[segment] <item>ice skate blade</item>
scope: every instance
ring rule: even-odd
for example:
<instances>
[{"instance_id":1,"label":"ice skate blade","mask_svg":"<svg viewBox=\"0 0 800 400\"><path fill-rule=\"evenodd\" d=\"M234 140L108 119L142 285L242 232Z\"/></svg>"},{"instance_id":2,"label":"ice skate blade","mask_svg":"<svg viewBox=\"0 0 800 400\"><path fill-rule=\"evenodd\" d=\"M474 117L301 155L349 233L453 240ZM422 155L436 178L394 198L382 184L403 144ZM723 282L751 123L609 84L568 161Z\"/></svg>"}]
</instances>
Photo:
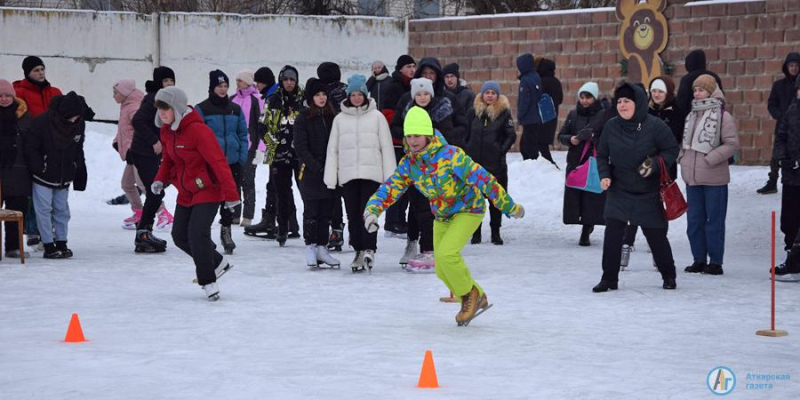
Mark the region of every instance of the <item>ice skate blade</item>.
<instances>
[{"instance_id":1,"label":"ice skate blade","mask_svg":"<svg viewBox=\"0 0 800 400\"><path fill-rule=\"evenodd\" d=\"M457 323L459 327L460 326L468 326L472 320L476 318L484 312L493 306L493 304L489 303L486 307L479 310L468 320L466 321Z\"/></svg>"},{"instance_id":2,"label":"ice skate blade","mask_svg":"<svg viewBox=\"0 0 800 400\"><path fill-rule=\"evenodd\" d=\"M342 246L328 246L328 250L331 252L342 252Z\"/></svg>"},{"instance_id":3,"label":"ice skate blade","mask_svg":"<svg viewBox=\"0 0 800 400\"><path fill-rule=\"evenodd\" d=\"M209 301L214 302L218 301L220 298L219 294L218 293L210 296L208 298Z\"/></svg>"},{"instance_id":4,"label":"ice skate blade","mask_svg":"<svg viewBox=\"0 0 800 400\"><path fill-rule=\"evenodd\" d=\"M219 275L216 276L217 281L218 280L223 276L231 269L233 268L233 264L228 263L221 271L220 269ZM199 283L198 282L198 279L196 278L194 278L192 282L195 284Z\"/></svg>"},{"instance_id":5,"label":"ice skate blade","mask_svg":"<svg viewBox=\"0 0 800 400\"><path fill-rule=\"evenodd\" d=\"M155 254L162 253L166 252L166 248L161 248L157 249L153 248L147 248L139 246L136 246L134 252L137 254Z\"/></svg>"}]
</instances>

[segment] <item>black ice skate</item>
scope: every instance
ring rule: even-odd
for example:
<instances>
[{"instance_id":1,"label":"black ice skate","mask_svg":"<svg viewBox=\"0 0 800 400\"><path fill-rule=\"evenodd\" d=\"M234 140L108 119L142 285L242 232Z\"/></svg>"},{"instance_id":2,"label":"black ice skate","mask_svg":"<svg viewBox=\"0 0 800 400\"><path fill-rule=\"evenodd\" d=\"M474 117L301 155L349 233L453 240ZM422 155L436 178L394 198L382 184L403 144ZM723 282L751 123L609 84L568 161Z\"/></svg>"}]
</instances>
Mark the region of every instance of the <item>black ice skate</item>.
<instances>
[{"instance_id":1,"label":"black ice skate","mask_svg":"<svg viewBox=\"0 0 800 400\"><path fill-rule=\"evenodd\" d=\"M220 240L223 246L225 254L231 255L236 246L232 239L231 232L232 229L231 226L221 226L220 235Z\"/></svg>"},{"instance_id":2,"label":"black ice skate","mask_svg":"<svg viewBox=\"0 0 800 400\"><path fill-rule=\"evenodd\" d=\"M137 230L135 241L135 253L160 253L166 251L166 242L163 241L154 237L151 230L144 229L140 230Z\"/></svg>"},{"instance_id":3,"label":"black ice skate","mask_svg":"<svg viewBox=\"0 0 800 400\"><path fill-rule=\"evenodd\" d=\"M329 239L329 242L327 246L330 251L341 252L344 243L343 238L343 232L344 224L338 229L332 229Z\"/></svg>"},{"instance_id":4,"label":"black ice skate","mask_svg":"<svg viewBox=\"0 0 800 400\"><path fill-rule=\"evenodd\" d=\"M275 222L275 216L267 211L262 209L262 218L260 222L245 228L243 233L247 236L258 237L263 239L274 240L276 239L277 228Z\"/></svg>"}]
</instances>

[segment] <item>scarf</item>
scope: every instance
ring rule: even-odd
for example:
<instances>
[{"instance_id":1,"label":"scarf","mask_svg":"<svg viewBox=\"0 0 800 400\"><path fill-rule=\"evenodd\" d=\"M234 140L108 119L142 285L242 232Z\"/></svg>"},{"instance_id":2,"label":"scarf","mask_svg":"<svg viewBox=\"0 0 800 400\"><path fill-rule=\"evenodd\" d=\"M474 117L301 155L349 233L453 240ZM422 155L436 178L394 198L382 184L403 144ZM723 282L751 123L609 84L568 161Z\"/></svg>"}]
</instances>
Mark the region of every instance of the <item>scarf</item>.
<instances>
[{"instance_id":1,"label":"scarf","mask_svg":"<svg viewBox=\"0 0 800 400\"><path fill-rule=\"evenodd\" d=\"M684 132L684 137L682 145L682 149L691 149L704 154L707 154L721 144L721 129L722 117L724 112L722 108L723 104L721 99L711 97L706 99L692 101L692 111L687 117Z\"/></svg>"},{"instance_id":2,"label":"scarf","mask_svg":"<svg viewBox=\"0 0 800 400\"><path fill-rule=\"evenodd\" d=\"M16 111L19 104L15 101L7 107L0 107L0 168L10 168L14 163L16 159L17 143L16 144L17 128L17 120Z\"/></svg>"}]
</instances>

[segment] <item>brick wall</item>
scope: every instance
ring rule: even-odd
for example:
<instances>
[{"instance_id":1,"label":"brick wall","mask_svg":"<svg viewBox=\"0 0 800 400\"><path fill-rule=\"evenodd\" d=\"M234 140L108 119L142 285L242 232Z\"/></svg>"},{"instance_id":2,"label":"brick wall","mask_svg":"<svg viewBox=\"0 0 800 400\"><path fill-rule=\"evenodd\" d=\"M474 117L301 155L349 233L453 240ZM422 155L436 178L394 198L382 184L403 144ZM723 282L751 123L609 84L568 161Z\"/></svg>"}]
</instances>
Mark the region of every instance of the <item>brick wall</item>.
<instances>
[{"instance_id":1,"label":"brick wall","mask_svg":"<svg viewBox=\"0 0 800 400\"><path fill-rule=\"evenodd\" d=\"M618 44L618 22L611 8L569 13L540 13L458 19L416 20L410 22L409 43L410 54L417 59L426 56L436 56L444 64L458 62L464 78L476 92L483 81L492 79L500 82L503 93L507 95L515 108L518 84L515 60L518 55L527 52L553 59L557 66L556 74L564 86L565 102L560 109L561 120L575 104L577 88L590 79L598 82L604 94L610 95L616 83L622 80L619 62L622 58ZM729 105L727 109L736 118L741 144L740 162L746 164L766 164L771 156L772 133L776 122L769 117L766 103L772 83L783 76L781 68L785 56L792 51L800 51L800 0L764 0L762 1L719 3L689 6L670 3L665 13L669 26L669 42L661 57L675 66L674 77L676 84L685 73L683 59L692 49L701 48L705 50L710 69L721 76Z\"/></svg>"}]
</instances>

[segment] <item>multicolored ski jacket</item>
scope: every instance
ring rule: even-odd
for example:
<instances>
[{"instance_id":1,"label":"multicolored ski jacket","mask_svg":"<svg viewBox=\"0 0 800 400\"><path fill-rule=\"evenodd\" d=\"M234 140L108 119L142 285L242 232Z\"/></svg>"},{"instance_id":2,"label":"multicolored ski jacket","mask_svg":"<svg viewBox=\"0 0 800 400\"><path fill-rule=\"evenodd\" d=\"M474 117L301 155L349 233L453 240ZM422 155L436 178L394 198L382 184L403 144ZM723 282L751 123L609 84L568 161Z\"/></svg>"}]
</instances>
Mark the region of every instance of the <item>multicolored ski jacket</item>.
<instances>
[{"instance_id":1,"label":"multicolored ski jacket","mask_svg":"<svg viewBox=\"0 0 800 400\"><path fill-rule=\"evenodd\" d=\"M485 212L484 196L488 198L494 206L507 215L517 211L518 207L490 173L476 163L460 148L442 143L440 134L437 130L432 142L422 153L412 154L406 145L406 154L400 162L394 174L385 181L368 201L366 211L378 215L398 200L410 185L414 185L429 200L432 212L437 220L445 221L451 218L454 214L464 212L480 214Z\"/></svg>"}]
</instances>

